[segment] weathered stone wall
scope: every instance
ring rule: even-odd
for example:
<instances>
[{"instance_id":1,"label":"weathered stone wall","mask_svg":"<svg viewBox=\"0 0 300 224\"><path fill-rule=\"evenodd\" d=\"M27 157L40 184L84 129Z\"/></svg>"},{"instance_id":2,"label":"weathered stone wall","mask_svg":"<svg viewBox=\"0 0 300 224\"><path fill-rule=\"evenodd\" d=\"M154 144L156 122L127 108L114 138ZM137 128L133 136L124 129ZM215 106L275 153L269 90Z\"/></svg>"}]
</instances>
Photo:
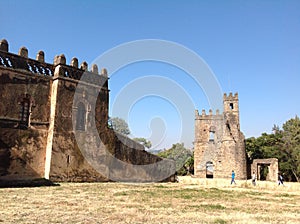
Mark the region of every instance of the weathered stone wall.
<instances>
[{"instance_id":1,"label":"weathered stone wall","mask_svg":"<svg viewBox=\"0 0 300 224\"><path fill-rule=\"evenodd\" d=\"M233 96L231 93L227 96L225 93L223 98L224 106L224 111L221 115L217 110L215 115L211 110L207 115L203 109L201 116L196 110L195 119L195 134L194 157L195 176L205 178L207 171L207 163L213 163L213 178L230 178L232 169L235 171L237 179L247 179L245 143L244 142L244 136L240 130L239 117L238 98L237 94Z\"/></svg>"},{"instance_id":2,"label":"weathered stone wall","mask_svg":"<svg viewBox=\"0 0 300 224\"><path fill-rule=\"evenodd\" d=\"M0 166L2 170L0 178L13 179L23 179L43 177L44 175L45 148L47 135L47 131L35 129L28 130L16 129L13 130L9 128L1 128L1 140L5 145L5 147L1 147L0 152L7 154L0 157L1 161Z\"/></svg>"},{"instance_id":3,"label":"weathered stone wall","mask_svg":"<svg viewBox=\"0 0 300 224\"><path fill-rule=\"evenodd\" d=\"M17 124L20 119L20 104L23 99L26 95L30 98L32 106L31 105L30 122L30 126L34 126L36 128L44 128L47 124L49 117L49 94L51 82L51 79L44 77L39 77L31 75L26 72L20 71L17 73L11 69L5 68L0 69L0 80L1 78L0 89L1 98L0 107L0 119L7 122L11 121L11 123Z\"/></svg>"},{"instance_id":4,"label":"weathered stone wall","mask_svg":"<svg viewBox=\"0 0 300 224\"><path fill-rule=\"evenodd\" d=\"M88 162L78 146L74 133L76 126L78 105L81 104L85 107L85 118L83 130L78 131L79 138L83 138L83 142L87 143L89 148L89 152L95 156L99 156L98 151L101 144L94 144L97 138L98 132L94 132L91 127L96 126L98 130L103 132L107 128L108 112L108 89L106 76L84 71L79 75L77 79L65 77L66 70L71 75L75 68L65 65L64 58L56 66L60 66L59 70L55 70L54 77L56 77L57 87L57 98L55 108L55 119L53 133L53 141L51 157L51 164L49 178L54 181L108 181L108 175L103 175L95 170ZM95 80L94 82L78 81L83 75L86 75ZM103 85L97 85L97 82ZM78 87L79 82L80 86Z\"/></svg>"},{"instance_id":5,"label":"weathered stone wall","mask_svg":"<svg viewBox=\"0 0 300 224\"><path fill-rule=\"evenodd\" d=\"M87 71L88 65L84 61L78 69L78 60L73 58L70 65L66 65L66 59L64 55L56 56L53 64L44 63L44 53L39 50L36 60L29 59L27 49L22 47L17 55L8 53L8 42L3 39L0 43L0 172L0 179L14 179L37 178L43 177L55 181L94 181L123 180L124 169L127 176L124 180L135 181L151 180L152 175L157 176L157 171L166 169L166 165L156 168L140 168L134 178L129 177L137 172L133 165L141 165L154 164L162 159L145 151L143 146L124 136L120 136L108 127L108 114L109 96L107 72L104 68L99 75L97 65L92 65L91 71ZM175 163L169 161L167 164L171 170ZM22 98L28 100L27 104L23 103ZM24 114L28 114L28 118L24 119ZM87 147L87 151L82 150ZM77 115L81 113L82 117Z\"/></svg>"},{"instance_id":6,"label":"weathered stone wall","mask_svg":"<svg viewBox=\"0 0 300 224\"><path fill-rule=\"evenodd\" d=\"M58 77L58 82L56 111L50 173L50 179L54 181L106 181L110 179L117 180L140 181L151 178L154 171L145 169L140 169L139 177L131 178L131 174L136 174L136 170L127 164L141 165L157 163L161 158L150 154L145 151L143 146L125 136L116 133L112 130L108 128L108 92L107 81L98 81L103 84L101 88L95 86L88 82L79 83L76 81ZM81 102L85 106L87 113L85 127L84 131L77 130L74 136L74 128L76 129L78 106ZM91 73L87 73L88 77L94 76L93 79L102 79L105 78ZM124 169L128 175L128 178L124 177ZM72 118L75 126L72 126ZM96 133L93 127L96 127ZM72 102L75 98L75 103Z\"/></svg>"},{"instance_id":7,"label":"weathered stone wall","mask_svg":"<svg viewBox=\"0 0 300 224\"><path fill-rule=\"evenodd\" d=\"M49 94L51 83L51 78L47 76L38 76L27 70L32 60L20 56L0 51L0 59L2 62L0 69L0 146L0 178L13 179L23 179L33 177L40 177L44 176L44 170L45 150L49 117ZM24 124L20 122L20 116L23 98L28 98L30 102L30 107L28 123L29 128L23 126Z\"/></svg>"},{"instance_id":8,"label":"weathered stone wall","mask_svg":"<svg viewBox=\"0 0 300 224\"><path fill-rule=\"evenodd\" d=\"M268 159L254 159L251 165L251 173L255 173L258 180L260 180L260 170L262 165L268 166L268 174L266 178L266 180L271 181L277 181L278 179L278 171L279 173L278 166L278 159L276 158L270 158Z\"/></svg>"},{"instance_id":9,"label":"weathered stone wall","mask_svg":"<svg viewBox=\"0 0 300 224\"><path fill-rule=\"evenodd\" d=\"M211 110L210 114L206 115L204 110L200 116L196 111L195 130L195 144L194 158L195 164L195 175L205 179L206 175L206 163L211 161L214 165L214 169L216 169L215 165L217 161L219 153L221 152L221 144L223 128L222 124L223 120L222 115L216 114L218 115L213 115ZM210 133L214 133L212 140L210 134Z\"/></svg>"}]
</instances>

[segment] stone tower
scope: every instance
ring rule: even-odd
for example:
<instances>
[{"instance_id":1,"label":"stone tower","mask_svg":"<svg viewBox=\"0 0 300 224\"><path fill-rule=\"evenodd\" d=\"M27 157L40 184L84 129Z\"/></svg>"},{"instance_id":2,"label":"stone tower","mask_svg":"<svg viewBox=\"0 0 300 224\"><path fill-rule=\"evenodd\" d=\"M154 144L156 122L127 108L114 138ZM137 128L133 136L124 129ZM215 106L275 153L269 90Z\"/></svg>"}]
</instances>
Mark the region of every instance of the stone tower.
<instances>
[{"instance_id":1,"label":"stone tower","mask_svg":"<svg viewBox=\"0 0 300 224\"><path fill-rule=\"evenodd\" d=\"M211 109L207 115L204 109L200 115L196 109L195 116L195 131L194 154L194 160L195 176L203 178L230 178L232 170L235 171L237 179L247 179L247 167L244 137L243 133L240 131L239 112L239 102L237 92L234 96L231 92L228 96L224 93L223 100L223 113L219 113L218 109L214 115Z\"/></svg>"}]
</instances>

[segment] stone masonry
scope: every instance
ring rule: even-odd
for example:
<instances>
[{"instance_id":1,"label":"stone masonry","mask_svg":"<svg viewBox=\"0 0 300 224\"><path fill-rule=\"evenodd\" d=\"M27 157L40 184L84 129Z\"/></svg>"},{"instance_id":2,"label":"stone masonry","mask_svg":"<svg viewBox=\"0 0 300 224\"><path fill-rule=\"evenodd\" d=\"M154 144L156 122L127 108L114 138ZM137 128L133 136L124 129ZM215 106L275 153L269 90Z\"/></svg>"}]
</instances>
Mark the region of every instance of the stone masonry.
<instances>
[{"instance_id":1,"label":"stone masonry","mask_svg":"<svg viewBox=\"0 0 300 224\"><path fill-rule=\"evenodd\" d=\"M233 95L231 92L228 96L224 93L223 100L223 113L219 113L218 109L214 115L211 109L207 115L204 109L200 115L196 109L195 116L195 130L194 153L194 168L196 177L205 178L230 178L232 170L235 171L237 179L247 179L247 164L245 148L245 139L243 134L240 130L238 94Z\"/></svg>"},{"instance_id":2,"label":"stone masonry","mask_svg":"<svg viewBox=\"0 0 300 224\"><path fill-rule=\"evenodd\" d=\"M119 180L132 181L141 181L146 180L151 181L151 177L165 167L141 170L132 180L130 174L134 173L133 165L140 165L155 164L163 159L145 151L143 146L124 136L120 137L113 130L108 127L108 111L109 99L108 78L106 69L102 69L99 75L97 65L91 65L91 71L88 71L88 65L85 61L79 66L77 57L72 59L70 65L66 65L66 59L63 54L55 57L53 64L45 63L43 50L38 52L35 60L28 58L28 50L24 47L20 48L18 55L9 52L9 46L7 40L0 40L0 47L0 180L10 180L44 178L54 181L107 181L114 177L118 178L124 171L128 171L127 180L122 176ZM90 145L89 155L101 165L101 160L105 165L105 172L100 173L84 158L75 138L84 139L85 144ZM81 82L82 87L77 95L78 99L75 105L73 102L76 88ZM119 161L125 162L114 166L113 161L109 160L107 153ZM80 82L83 73L87 75L89 81ZM97 128L96 134L90 130L93 125ZM170 170L175 167L174 163L169 162ZM74 127L78 134L74 135ZM100 135L101 142L96 139ZM89 102L95 102L94 106ZM107 148L107 152L101 150ZM100 93L95 95L95 91Z\"/></svg>"},{"instance_id":3,"label":"stone masonry","mask_svg":"<svg viewBox=\"0 0 300 224\"><path fill-rule=\"evenodd\" d=\"M256 175L258 180L261 180L261 175L260 177L261 172L261 168L266 166L268 170L266 178L267 181L277 181L278 179L278 171L279 173L278 166L278 159L276 158L271 158L267 159L254 159L251 165L251 173L253 173L253 171Z\"/></svg>"}]
</instances>

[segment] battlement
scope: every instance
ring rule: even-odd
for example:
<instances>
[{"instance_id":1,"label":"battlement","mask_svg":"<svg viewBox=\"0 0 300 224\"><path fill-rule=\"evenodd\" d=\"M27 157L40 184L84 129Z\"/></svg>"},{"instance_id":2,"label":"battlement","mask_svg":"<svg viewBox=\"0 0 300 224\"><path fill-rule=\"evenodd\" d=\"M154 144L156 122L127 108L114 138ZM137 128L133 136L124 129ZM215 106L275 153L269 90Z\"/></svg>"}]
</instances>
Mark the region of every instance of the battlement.
<instances>
[{"instance_id":1,"label":"battlement","mask_svg":"<svg viewBox=\"0 0 300 224\"><path fill-rule=\"evenodd\" d=\"M222 114L221 115L219 110L217 109L214 114L213 111L210 109L207 115L206 113L207 112L203 109L200 115L198 110L195 110L195 115L196 119L211 119L220 118Z\"/></svg>"},{"instance_id":2,"label":"battlement","mask_svg":"<svg viewBox=\"0 0 300 224\"><path fill-rule=\"evenodd\" d=\"M202 112L200 115L198 110L195 111L195 119L201 120L208 119L221 119L224 112L225 113L239 113L238 100L238 93L235 93L234 95L230 92L228 96L226 93L224 93L223 98L223 103L224 107L223 109L223 113L220 114L220 112L218 108L215 113L215 115L211 109L209 110L208 115L205 110L202 110Z\"/></svg>"},{"instance_id":3,"label":"battlement","mask_svg":"<svg viewBox=\"0 0 300 224\"><path fill-rule=\"evenodd\" d=\"M66 58L64 54L56 55L52 64L45 62L45 54L43 51L39 51L36 56L36 59L32 59L28 58L28 49L24 46L20 48L18 54L14 54L9 52L9 45L6 39L2 39L0 42L0 66L12 69L24 70L31 73L44 76L54 76L55 67L60 65L62 67L61 69L60 76L71 79L80 80L84 71L93 74L98 74L107 78L107 71L104 67L99 74L98 70L98 66L95 64L92 65L90 71L88 71L88 63L84 61L78 68L78 59L74 57L71 61L70 65L66 65Z\"/></svg>"},{"instance_id":4,"label":"battlement","mask_svg":"<svg viewBox=\"0 0 300 224\"><path fill-rule=\"evenodd\" d=\"M226 95L228 94L224 93L223 98L224 101L229 101L238 100L238 93L236 93L233 95L231 91L228 96Z\"/></svg>"}]
</instances>

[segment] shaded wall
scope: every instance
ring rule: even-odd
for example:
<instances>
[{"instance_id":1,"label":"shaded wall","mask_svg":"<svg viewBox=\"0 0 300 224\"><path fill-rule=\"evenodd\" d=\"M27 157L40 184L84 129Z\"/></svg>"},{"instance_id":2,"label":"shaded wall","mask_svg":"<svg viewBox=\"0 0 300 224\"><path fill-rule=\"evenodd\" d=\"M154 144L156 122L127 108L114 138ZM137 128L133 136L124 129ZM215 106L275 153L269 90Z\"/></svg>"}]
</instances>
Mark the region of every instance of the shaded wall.
<instances>
[{"instance_id":1,"label":"shaded wall","mask_svg":"<svg viewBox=\"0 0 300 224\"><path fill-rule=\"evenodd\" d=\"M51 77L45 76L39 76L26 70L31 61L11 54L0 51L0 57L10 62L10 66L0 66L0 155L0 178L13 179L18 179L34 177L44 177L44 172L45 150L49 117L49 94L51 83ZM29 100L29 119L27 124L22 123L20 116L22 106L22 102L25 97ZM26 67L22 68L22 59L26 62Z\"/></svg>"}]
</instances>

